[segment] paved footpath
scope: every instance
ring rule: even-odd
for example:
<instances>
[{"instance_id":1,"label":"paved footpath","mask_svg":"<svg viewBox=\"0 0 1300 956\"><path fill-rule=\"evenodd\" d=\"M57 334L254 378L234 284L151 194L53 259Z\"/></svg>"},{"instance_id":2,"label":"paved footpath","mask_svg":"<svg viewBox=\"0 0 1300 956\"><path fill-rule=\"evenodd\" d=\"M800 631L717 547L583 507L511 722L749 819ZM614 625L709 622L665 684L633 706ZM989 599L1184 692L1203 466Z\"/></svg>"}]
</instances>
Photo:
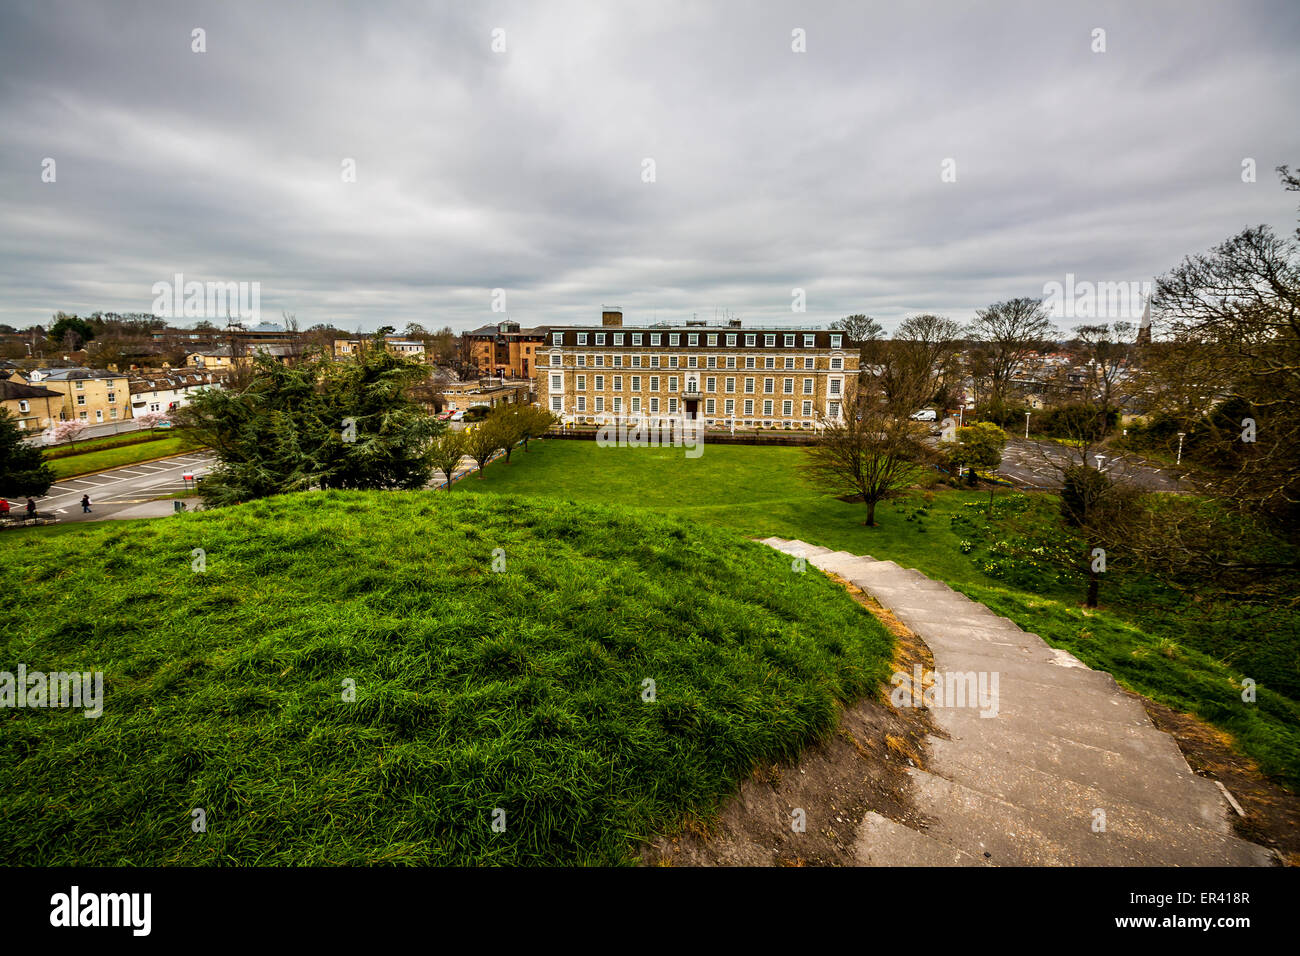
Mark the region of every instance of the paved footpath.
<instances>
[{"instance_id":1,"label":"paved footpath","mask_svg":"<svg viewBox=\"0 0 1300 956\"><path fill-rule=\"evenodd\" d=\"M1229 808L1216 783L1192 773L1172 736L1156 729L1137 700L1123 691L1109 674L1099 672L947 586L895 563L770 537L763 542L855 583L892 612L932 649L936 674L983 673L990 693L997 674L996 708L965 705L932 706L929 714L950 739L930 737L925 768L911 771L913 801L929 825L917 830L868 811L859 825L856 854L862 865L1097 865L1218 866L1269 865L1276 861L1269 850L1234 836L1229 821Z\"/></svg>"}]
</instances>

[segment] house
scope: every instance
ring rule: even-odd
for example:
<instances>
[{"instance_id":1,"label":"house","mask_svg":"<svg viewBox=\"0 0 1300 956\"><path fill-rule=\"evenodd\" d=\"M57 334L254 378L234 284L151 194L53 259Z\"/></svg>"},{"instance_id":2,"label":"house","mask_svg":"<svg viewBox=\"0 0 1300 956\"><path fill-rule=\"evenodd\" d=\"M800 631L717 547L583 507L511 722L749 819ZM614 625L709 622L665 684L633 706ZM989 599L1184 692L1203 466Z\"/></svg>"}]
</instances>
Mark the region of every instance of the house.
<instances>
[{"instance_id":1,"label":"house","mask_svg":"<svg viewBox=\"0 0 1300 956\"><path fill-rule=\"evenodd\" d=\"M178 370L167 374L132 377L129 383L132 413L136 417L149 412L172 412L187 405L194 394L208 388L223 388L222 378L213 372L191 372Z\"/></svg>"},{"instance_id":2,"label":"house","mask_svg":"<svg viewBox=\"0 0 1300 956\"><path fill-rule=\"evenodd\" d=\"M525 382L513 382L500 379L484 379L476 381L450 383L444 387L442 394L448 411L465 411L474 407L483 407L492 409L504 404L527 404L529 400L529 385Z\"/></svg>"},{"instance_id":3,"label":"house","mask_svg":"<svg viewBox=\"0 0 1300 956\"><path fill-rule=\"evenodd\" d=\"M499 377L508 377L531 379L535 373L537 351L545 340L545 328L521 329L517 322L504 321L494 325L488 325L463 334L468 350L467 361L485 375Z\"/></svg>"},{"instance_id":4,"label":"house","mask_svg":"<svg viewBox=\"0 0 1300 956\"><path fill-rule=\"evenodd\" d=\"M26 431L43 431L57 421L62 402L61 392L50 389L0 377L0 404L15 421L17 428Z\"/></svg>"},{"instance_id":5,"label":"house","mask_svg":"<svg viewBox=\"0 0 1300 956\"><path fill-rule=\"evenodd\" d=\"M34 369L27 376L27 382L59 393L58 420L78 419L92 424L131 418L128 379L123 373L109 370L74 367Z\"/></svg>"},{"instance_id":6,"label":"house","mask_svg":"<svg viewBox=\"0 0 1300 956\"><path fill-rule=\"evenodd\" d=\"M386 351L421 361L426 361L426 349L424 343L417 340L396 336L385 336L384 344ZM334 355L336 359L352 357L373 344L373 338L360 337L348 339L335 339L334 344Z\"/></svg>"},{"instance_id":7,"label":"house","mask_svg":"<svg viewBox=\"0 0 1300 956\"><path fill-rule=\"evenodd\" d=\"M822 419L841 419L846 386L858 378L860 352L842 332L804 327L745 328L735 319L722 326L690 321L681 326L624 327L620 311L604 312L601 326L549 327L537 357L537 393L541 406L573 422L595 422L612 415L640 421L704 420L705 425L811 429Z\"/></svg>"},{"instance_id":8,"label":"house","mask_svg":"<svg viewBox=\"0 0 1300 956\"><path fill-rule=\"evenodd\" d=\"M226 370L236 367L249 367L252 363L254 353L268 356L285 365L291 364L299 357L300 349L295 345L284 345L256 343L239 347L238 352L232 359L231 347L227 345L188 354L185 363L188 368L210 370Z\"/></svg>"}]
</instances>

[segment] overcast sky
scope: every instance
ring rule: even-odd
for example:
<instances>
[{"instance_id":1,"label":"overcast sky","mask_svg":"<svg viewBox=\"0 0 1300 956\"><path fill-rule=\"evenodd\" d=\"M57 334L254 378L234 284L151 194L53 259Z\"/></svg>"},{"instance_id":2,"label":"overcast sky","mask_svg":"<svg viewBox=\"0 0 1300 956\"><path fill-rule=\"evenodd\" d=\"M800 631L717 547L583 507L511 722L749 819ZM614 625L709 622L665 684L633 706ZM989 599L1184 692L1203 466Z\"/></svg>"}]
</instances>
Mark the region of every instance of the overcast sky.
<instances>
[{"instance_id":1,"label":"overcast sky","mask_svg":"<svg viewBox=\"0 0 1300 956\"><path fill-rule=\"evenodd\" d=\"M260 282L262 319L294 312L303 327L327 321L348 329L417 323L463 329L497 321L492 290L505 289L506 315L524 325L598 321L602 305L622 306L629 324L733 315L753 324L821 324L862 311L893 327L908 314L931 310L963 321L996 299L1042 295L1048 281L1143 282L1255 222L1293 230L1300 197L1279 188L1274 166L1300 163L1300 3L1056 3L675 2L391 3L3 3L0 23L0 323L47 323L52 312L151 311L158 281ZM1256 161L1257 183L1242 182L1244 159ZM194 28L205 30L206 53L192 52ZM804 289L807 313L792 312L794 289Z\"/></svg>"}]
</instances>

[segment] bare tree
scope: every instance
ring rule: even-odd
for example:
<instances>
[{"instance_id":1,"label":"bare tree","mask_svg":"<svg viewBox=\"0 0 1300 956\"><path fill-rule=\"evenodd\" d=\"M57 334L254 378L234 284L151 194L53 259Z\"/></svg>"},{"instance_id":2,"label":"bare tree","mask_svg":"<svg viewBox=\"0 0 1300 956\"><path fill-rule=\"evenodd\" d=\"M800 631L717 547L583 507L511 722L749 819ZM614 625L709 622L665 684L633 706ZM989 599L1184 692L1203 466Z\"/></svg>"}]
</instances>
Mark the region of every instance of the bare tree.
<instances>
[{"instance_id":1,"label":"bare tree","mask_svg":"<svg viewBox=\"0 0 1300 956\"><path fill-rule=\"evenodd\" d=\"M910 317L901 323L893 337L879 352L880 385L893 413L904 417L935 398L946 381L950 381L955 371L955 357L961 341L962 326L956 321L933 314L922 314Z\"/></svg>"},{"instance_id":2,"label":"bare tree","mask_svg":"<svg viewBox=\"0 0 1300 956\"><path fill-rule=\"evenodd\" d=\"M1130 372L1136 334L1135 326L1131 322L1117 321L1112 327L1105 324L1081 325L1074 328L1080 350L1085 359L1089 377L1087 401L1098 401L1104 413L1113 410L1121 397L1120 390Z\"/></svg>"},{"instance_id":3,"label":"bare tree","mask_svg":"<svg viewBox=\"0 0 1300 956\"><path fill-rule=\"evenodd\" d=\"M875 514L878 503L898 496L915 481L915 465L934 456L922 440L928 429L894 413L891 403L878 384L851 389L845 397L843 418L823 421L822 434L815 443L807 447L803 470L808 479L834 493L859 497L868 509L864 523L867 527L876 527Z\"/></svg>"},{"instance_id":4,"label":"bare tree","mask_svg":"<svg viewBox=\"0 0 1300 956\"><path fill-rule=\"evenodd\" d=\"M1005 404L1011 380L1021 363L1047 340L1055 338L1056 331L1041 300L1029 298L1017 298L994 304L978 312L969 329L970 336L977 343L974 349L980 356L979 367L985 379L990 401L996 405Z\"/></svg>"}]
</instances>

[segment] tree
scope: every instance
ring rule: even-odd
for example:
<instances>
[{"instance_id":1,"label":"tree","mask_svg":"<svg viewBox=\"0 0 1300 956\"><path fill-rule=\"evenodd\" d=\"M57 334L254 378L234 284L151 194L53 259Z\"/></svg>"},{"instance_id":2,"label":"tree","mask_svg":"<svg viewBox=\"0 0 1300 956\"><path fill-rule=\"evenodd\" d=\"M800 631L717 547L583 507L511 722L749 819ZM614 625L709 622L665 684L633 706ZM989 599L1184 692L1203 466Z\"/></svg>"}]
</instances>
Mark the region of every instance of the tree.
<instances>
[{"instance_id":1,"label":"tree","mask_svg":"<svg viewBox=\"0 0 1300 956\"><path fill-rule=\"evenodd\" d=\"M528 452L528 443L530 439L539 439L545 436L553 426L559 422L559 418L548 410L536 405L521 406L524 423L523 443L525 452Z\"/></svg>"},{"instance_id":2,"label":"tree","mask_svg":"<svg viewBox=\"0 0 1300 956\"><path fill-rule=\"evenodd\" d=\"M54 443L59 444L66 442L75 445L75 442L86 428L87 423L79 418L61 421L54 425L51 431L51 437Z\"/></svg>"},{"instance_id":3,"label":"tree","mask_svg":"<svg viewBox=\"0 0 1300 956\"><path fill-rule=\"evenodd\" d=\"M523 441L527 434L528 426L525 413L521 406L510 403L499 406L489 416L495 427L500 446L505 452L505 464L509 465L513 447Z\"/></svg>"},{"instance_id":4,"label":"tree","mask_svg":"<svg viewBox=\"0 0 1300 956\"><path fill-rule=\"evenodd\" d=\"M488 418L478 424L467 427L462 434L466 436L465 452L475 461L478 467L477 478L482 479L485 466L494 453L503 448L503 441L497 419Z\"/></svg>"},{"instance_id":5,"label":"tree","mask_svg":"<svg viewBox=\"0 0 1300 956\"><path fill-rule=\"evenodd\" d=\"M1078 556L1076 567L1086 574L1088 583L1084 606L1094 608L1098 606L1100 584L1108 562L1117 553L1127 548L1133 542L1132 521L1141 508L1138 490L1117 480L1101 469L1092 467L1085 461L1064 468L1060 505L1060 512L1067 527L1076 531L1084 541L1084 553Z\"/></svg>"},{"instance_id":6,"label":"tree","mask_svg":"<svg viewBox=\"0 0 1300 956\"><path fill-rule=\"evenodd\" d=\"M1088 402L1098 402L1104 412L1109 412L1117 403L1119 389L1130 369L1136 331L1132 323L1118 320L1112 327L1104 323L1078 326L1073 330L1078 338L1078 345L1085 359L1089 377Z\"/></svg>"},{"instance_id":7,"label":"tree","mask_svg":"<svg viewBox=\"0 0 1300 956\"><path fill-rule=\"evenodd\" d=\"M954 461L975 468L996 469L1001 462L1007 439L1006 433L998 426L989 422L978 422L971 425L958 428L955 433L955 447L948 453Z\"/></svg>"},{"instance_id":8,"label":"tree","mask_svg":"<svg viewBox=\"0 0 1300 956\"><path fill-rule=\"evenodd\" d=\"M878 321L864 314L854 314L830 323L830 329L843 331L851 343L859 345L881 338L884 330Z\"/></svg>"},{"instance_id":9,"label":"tree","mask_svg":"<svg viewBox=\"0 0 1300 956\"><path fill-rule=\"evenodd\" d=\"M978 344L974 350L979 356L978 366L985 381L990 402L998 406L1006 401L1010 382L1021 363L1047 340L1055 338L1056 331L1041 300L1029 298L1017 298L994 304L978 312L969 329L969 334Z\"/></svg>"},{"instance_id":10,"label":"tree","mask_svg":"<svg viewBox=\"0 0 1300 956\"><path fill-rule=\"evenodd\" d=\"M134 416L135 420L140 423L140 427L148 428L151 432L155 430L157 426L168 419L168 415L160 411L152 411Z\"/></svg>"},{"instance_id":11,"label":"tree","mask_svg":"<svg viewBox=\"0 0 1300 956\"><path fill-rule=\"evenodd\" d=\"M7 497L40 497L45 495L55 480L54 472L44 460L40 449L26 441L23 433L7 410L0 406L0 495Z\"/></svg>"},{"instance_id":12,"label":"tree","mask_svg":"<svg viewBox=\"0 0 1300 956\"><path fill-rule=\"evenodd\" d=\"M47 332L47 336L56 346L62 344L70 350L76 350L84 343L95 337L96 331L90 323L74 315L59 312L55 315L55 320Z\"/></svg>"},{"instance_id":13,"label":"tree","mask_svg":"<svg viewBox=\"0 0 1300 956\"><path fill-rule=\"evenodd\" d=\"M916 464L935 457L922 441L929 429L891 411L891 402L878 385L870 384L846 394L842 419L824 420L822 432L817 441L806 448L803 469L808 479L832 492L861 498L867 509L864 525L874 528L877 503L899 496L914 480L913 469Z\"/></svg>"},{"instance_id":14,"label":"tree","mask_svg":"<svg viewBox=\"0 0 1300 956\"><path fill-rule=\"evenodd\" d=\"M936 397L943 383L951 378L954 371L954 360L963 328L956 321L932 314L921 314L910 317L901 323L887 347L880 350L880 385L895 415L906 416Z\"/></svg>"},{"instance_id":15,"label":"tree","mask_svg":"<svg viewBox=\"0 0 1300 956\"><path fill-rule=\"evenodd\" d=\"M452 490L452 482L455 472L466 452L466 436L464 432L447 429L435 438L430 446L429 459L436 472L440 471L446 476L448 493Z\"/></svg>"}]
</instances>

